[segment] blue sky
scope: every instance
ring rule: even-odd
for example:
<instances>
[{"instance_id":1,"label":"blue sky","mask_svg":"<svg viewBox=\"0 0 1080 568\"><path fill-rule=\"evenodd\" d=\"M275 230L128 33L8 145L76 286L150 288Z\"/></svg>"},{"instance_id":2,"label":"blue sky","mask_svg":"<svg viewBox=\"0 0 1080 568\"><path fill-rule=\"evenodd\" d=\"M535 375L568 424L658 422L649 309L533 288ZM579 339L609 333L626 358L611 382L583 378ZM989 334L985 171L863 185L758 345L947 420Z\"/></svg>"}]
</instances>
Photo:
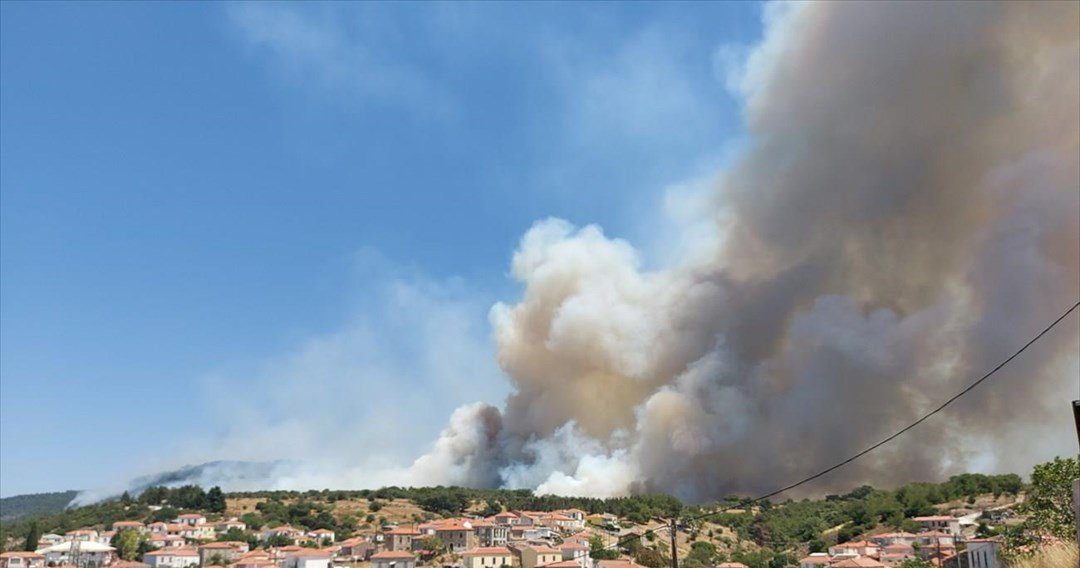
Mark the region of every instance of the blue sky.
<instances>
[{"instance_id":1,"label":"blue sky","mask_svg":"<svg viewBox=\"0 0 1080 568\"><path fill-rule=\"evenodd\" d=\"M756 4L247 4L23 3L0 4L0 281L0 409L0 494L101 486L118 478L210 454L203 449L233 431L237 414L288 414L293 394L263 400L269 385L291 380L298 391L330 393L309 402L324 405L344 383L373 399L396 385L414 385L424 397L424 416L405 439L407 451L422 449L457 404L481 398L495 403L507 392L487 346L487 309L496 300L513 300L518 288L507 276L509 258L523 232L536 220L555 215L577 224L595 223L655 254L673 247L662 213L666 189L713 172L740 135L739 103L724 89L723 55L760 39L761 7ZM333 365L309 361L343 343ZM447 328L466 329L464 344L445 342ZM441 368L438 353L462 354L459 364ZM259 401L246 411L232 405L235 399Z\"/></svg>"}]
</instances>

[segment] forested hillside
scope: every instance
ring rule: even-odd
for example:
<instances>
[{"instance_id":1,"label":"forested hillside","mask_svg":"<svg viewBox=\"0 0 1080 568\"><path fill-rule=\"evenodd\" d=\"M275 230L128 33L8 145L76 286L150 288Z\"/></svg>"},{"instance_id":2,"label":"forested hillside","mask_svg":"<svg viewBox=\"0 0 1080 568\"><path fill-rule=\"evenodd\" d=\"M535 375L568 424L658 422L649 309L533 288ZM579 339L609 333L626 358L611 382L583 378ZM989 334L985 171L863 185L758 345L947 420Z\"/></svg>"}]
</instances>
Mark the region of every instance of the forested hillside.
<instances>
[{"instance_id":1,"label":"forested hillside","mask_svg":"<svg viewBox=\"0 0 1080 568\"><path fill-rule=\"evenodd\" d=\"M30 515L35 515L55 513L63 511L77 495L79 491L69 490L69 491L33 494L19 495L0 499L0 521L9 521Z\"/></svg>"}]
</instances>

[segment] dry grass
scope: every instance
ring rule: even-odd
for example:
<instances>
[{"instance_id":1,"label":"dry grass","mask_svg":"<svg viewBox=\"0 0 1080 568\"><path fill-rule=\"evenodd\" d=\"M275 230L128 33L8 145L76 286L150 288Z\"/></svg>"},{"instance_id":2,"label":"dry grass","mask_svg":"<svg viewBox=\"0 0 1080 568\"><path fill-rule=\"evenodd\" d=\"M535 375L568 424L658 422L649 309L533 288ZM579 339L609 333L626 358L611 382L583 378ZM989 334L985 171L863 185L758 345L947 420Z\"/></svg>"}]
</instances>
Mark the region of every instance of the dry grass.
<instances>
[{"instance_id":1,"label":"dry grass","mask_svg":"<svg viewBox=\"0 0 1080 568\"><path fill-rule=\"evenodd\" d=\"M1008 568L1072 568L1080 566L1080 548L1075 544L1069 543L1046 547L1033 555L1016 558L1007 563Z\"/></svg>"},{"instance_id":2,"label":"dry grass","mask_svg":"<svg viewBox=\"0 0 1080 568\"><path fill-rule=\"evenodd\" d=\"M246 513L257 512L256 505L266 499L260 498L226 498L227 507L226 516L238 517Z\"/></svg>"}]
</instances>

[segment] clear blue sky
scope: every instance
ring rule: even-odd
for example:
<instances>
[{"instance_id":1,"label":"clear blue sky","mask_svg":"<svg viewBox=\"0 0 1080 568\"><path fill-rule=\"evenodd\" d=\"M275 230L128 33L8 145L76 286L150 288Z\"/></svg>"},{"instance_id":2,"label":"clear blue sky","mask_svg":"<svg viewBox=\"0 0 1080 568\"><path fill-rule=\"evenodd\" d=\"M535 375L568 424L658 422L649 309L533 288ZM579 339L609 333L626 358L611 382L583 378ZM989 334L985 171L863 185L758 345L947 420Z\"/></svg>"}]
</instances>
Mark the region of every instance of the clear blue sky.
<instances>
[{"instance_id":1,"label":"clear blue sky","mask_svg":"<svg viewBox=\"0 0 1080 568\"><path fill-rule=\"evenodd\" d=\"M712 170L740 133L738 102L726 92L717 54L759 39L761 8L758 4L495 4L219 5L204 3L6 3L0 4L0 241L2 292L0 323L0 494L99 486L220 432L229 419L216 389L222 384L257 390L246 378L313 339L333 334L354 316L378 323L395 315L381 305L380 286L402 274L467 298L465 311L486 338L486 309L495 300L512 300L518 290L505 273L520 235L536 220L555 215L579 224L595 223L648 249L663 229L655 218L666 187ZM425 349L405 323L379 348L406 354ZM434 408L417 440L430 439L459 399ZM461 400L501 396L497 388L462 394Z\"/></svg>"}]
</instances>

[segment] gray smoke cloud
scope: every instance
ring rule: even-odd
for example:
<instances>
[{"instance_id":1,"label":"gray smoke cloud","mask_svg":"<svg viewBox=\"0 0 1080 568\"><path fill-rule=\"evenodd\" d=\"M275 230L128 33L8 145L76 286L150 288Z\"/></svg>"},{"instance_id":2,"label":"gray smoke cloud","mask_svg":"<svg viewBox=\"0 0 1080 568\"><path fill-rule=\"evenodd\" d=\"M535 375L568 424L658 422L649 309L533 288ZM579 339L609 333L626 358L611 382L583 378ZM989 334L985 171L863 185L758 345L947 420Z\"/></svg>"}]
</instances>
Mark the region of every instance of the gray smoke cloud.
<instances>
[{"instance_id":1,"label":"gray smoke cloud","mask_svg":"<svg viewBox=\"0 0 1080 568\"><path fill-rule=\"evenodd\" d=\"M536 488L540 492L600 496L655 489L698 501L732 491L765 492L830 465L912 421L1010 354L1080 296L1080 9L1076 3L810 3L767 7L765 39L728 73L728 82L742 97L748 134L745 147L711 185L703 212L710 226L691 255L657 269L646 270L632 244L555 218L538 222L525 234L512 260L512 274L525 289L518 303L496 305L490 313L499 364L515 388L502 409L479 403L459 409L433 450L402 475L411 482ZM1019 471L1057 451L1074 449L1066 399L1078 393L1078 324L1071 318L1000 375L919 429L814 485L812 492L864 482L883 484L936 477L966 468Z\"/></svg>"}]
</instances>

